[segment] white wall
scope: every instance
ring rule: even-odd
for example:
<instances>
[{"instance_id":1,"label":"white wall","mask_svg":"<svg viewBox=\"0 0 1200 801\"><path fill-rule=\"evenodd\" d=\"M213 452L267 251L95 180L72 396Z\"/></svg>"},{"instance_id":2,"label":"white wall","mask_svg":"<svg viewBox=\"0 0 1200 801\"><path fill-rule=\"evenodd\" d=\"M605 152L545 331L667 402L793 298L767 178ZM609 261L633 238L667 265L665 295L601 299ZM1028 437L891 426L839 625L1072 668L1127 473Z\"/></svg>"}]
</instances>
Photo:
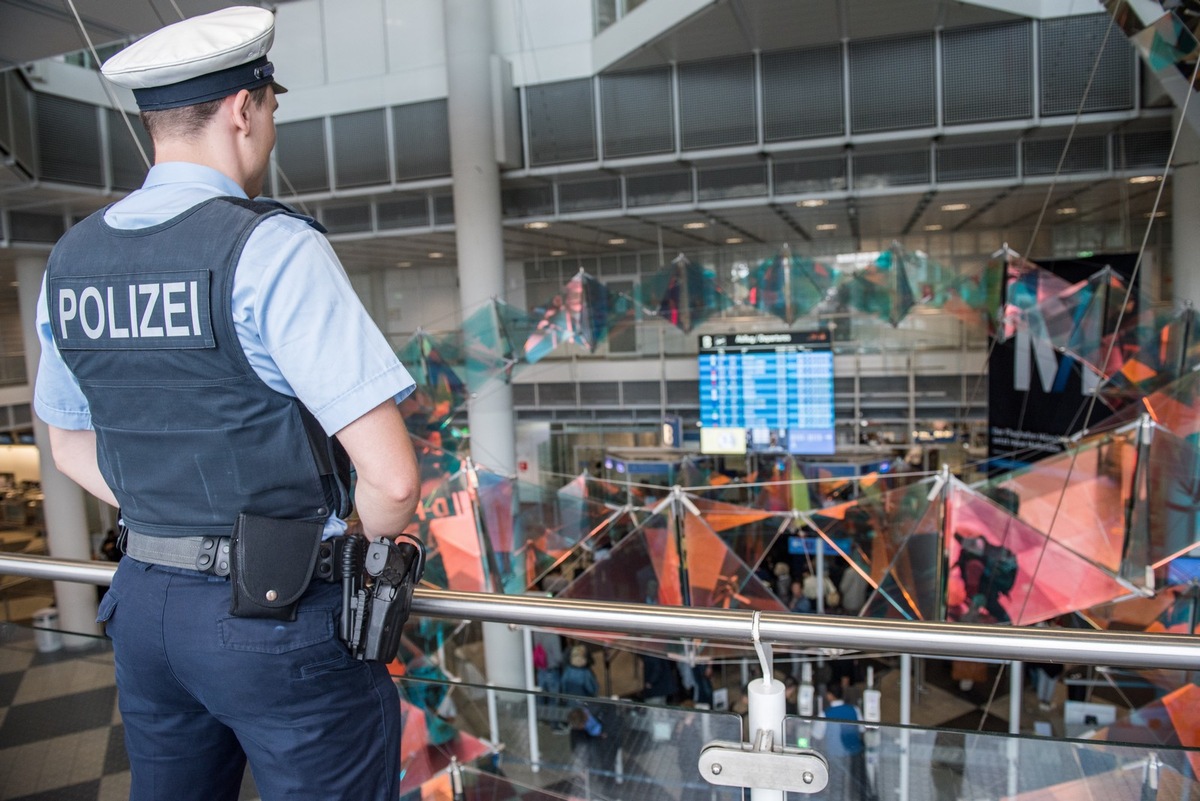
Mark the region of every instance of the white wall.
<instances>
[{"instance_id":1,"label":"white wall","mask_svg":"<svg viewBox=\"0 0 1200 801\"><path fill-rule=\"evenodd\" d=\"M457 278L456 271L451 267L438 266L388 270L384 276L384 288L387 318L382 324L386 334L393 335L404 332L412 332L419 328L435 332L456 330L461 324Z\"/></svg>"},{"instance_id":2,"label":"white wall","mask_svg":"<svg viewBox=\"0 0 1200 801\"><path fill-rule=\"evenodd\" d=\"M0 472L13 473L18 484L23 481L40 481L40 465L38 449L33 445L0 445Z\"/></svg>"},{"instance_id":3,"label":"white wall","mask_svg":"<svg viewBox=\"0 0 1200 801\"><path fill-rule=\"evenodd\" d=\"M542 449L548 447L551 437L549 422L521 422L516 425L515 451L519 491L528 485L541 486L540 463L539 455ZM523 498L520 500L536 501L538 498Z\"/></svg>"},{"instance_id":4,"label":"white wall","mask_svg":"<svg viewBox=\"0 0 1200 801\"><path fill-rule=\"evenodd\" d=\"M439 98L446 96L445 47L442 0L297 0L278 5L275 42L270 55L281 81L290 91L282 100L277 118L280 122ZM591 75L591 0L488 0L494 3L496 51L513 62L515 83L558 81Z\"/></svg>"}]
</instances>

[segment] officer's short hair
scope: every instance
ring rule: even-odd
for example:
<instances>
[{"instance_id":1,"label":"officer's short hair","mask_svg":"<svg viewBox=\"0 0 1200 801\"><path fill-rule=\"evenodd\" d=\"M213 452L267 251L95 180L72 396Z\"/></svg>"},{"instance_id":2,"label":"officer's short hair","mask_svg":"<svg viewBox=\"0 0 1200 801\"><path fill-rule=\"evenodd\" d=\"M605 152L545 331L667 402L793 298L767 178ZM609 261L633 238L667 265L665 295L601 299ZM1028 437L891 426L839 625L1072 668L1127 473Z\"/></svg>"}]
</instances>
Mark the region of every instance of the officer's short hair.
<instances>
[{"instance_id":1,"label":"officer's short hair","mask_svg":"<svg viewBox=\"0 0 1200 801\"><path fill-rule=\"evenodd\" d=\"M143 126L153 140L172 138L193 139L200 135L217 112L225 98L221 98L192 105L153 111L141 111L140 118ZM256 107L260 107L265 103L267 95L267 85L250 90L250 98Z\"/></svg>"}]
</instances>

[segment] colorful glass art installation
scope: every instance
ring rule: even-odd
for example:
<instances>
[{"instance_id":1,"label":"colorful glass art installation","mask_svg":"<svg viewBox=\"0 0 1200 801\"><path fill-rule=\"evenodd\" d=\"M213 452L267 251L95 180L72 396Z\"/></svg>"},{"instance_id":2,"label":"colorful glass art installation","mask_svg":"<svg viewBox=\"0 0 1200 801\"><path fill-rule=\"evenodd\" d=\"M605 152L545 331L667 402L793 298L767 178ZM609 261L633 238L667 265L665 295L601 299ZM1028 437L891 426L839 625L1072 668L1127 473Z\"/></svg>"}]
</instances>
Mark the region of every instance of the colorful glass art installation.
<instances>
[{"instance_id":1,"label":"colorful glass art installation","mask_svg":"<svg viewBox=\"0 0 1200 801\"><path fill-rule=\"evenodd\" d=\"M838 271L829 265L793 255L786 244L780 252L762 261L753 272L753 283L747 291L749 304L790 324L813 310L828 297L838 278Z\"/></svg>"},{"instance_id":2,"label":"colorful glass art installation","mask_svg":"<svg viewBox=\"0 0 1200 801\"><path fill-rule=\"evenodd\" d=\"M608 291L605 285L581 270L540 312L540 318L524 344L524 360L531 364L536 363L562 344L573 343L592 351L607 335L608 307Z\"/></svg>"},{"instance_id":3,"label":"colorful glass art installation","mask_svg":"<svg viewBox=\"0 0 1200 801\"><path fill-rule=\"evenodd\" d=\"M456 730L429 710L402 697L400 702L402 726L401 749L401 797L421 790L427 785L436 783L437 778L445 774L452 762L467 764L493 753L494 749L483 741L465 732ZM403 685L407 693L417 684ZM445 685L438 685L444 693Z\"/></svg>"},{"instance_id":4,"label":"colorful glass art installation","mask_svg":"<svg viewBox=\"0 0 1200 801\"><path fill-rule=\"evenodd\" d=\"M635 296L642 307L676 327L686 332L733 304L728 296L718 287L715 274L710 270L692 262L681 254L669 264L644 280L637 288Z\"/></svg>"},{"instance_id":5,"label":"colorful glass art installation","mask_svg":"<svg viewBox=\"0 0 1200 801\"><path fill-rule=\"evenodd\" d=\"M513 369L519 362L524 344L534 329L534 325L528 313L518 307L493 299L465 319L462 326L465 356L465 372L467 383L473 391L479 392L493 379L511 380Z\"/></svg>"},{"instance_id":6,"label":"colorful glass art installation","mask_svg":"<svg viewBox=\"0 0 1200 801\"><path fill-rule=\"evenodd\" d=\"M872 264L853 273L849 280L838 287L841 301L845 305L883 319L895 326L906 316L916 301L911 283L904 264L905 260L903 250L896 245L880 254Z\"/></svg>"},{"instance_id":7,"label":"colorful glass art installation","mask_svg":"<svg viewBox=\"0 0 1200 801\"><path fill-rule=\"evenodd\" d=\"M448 338L437 338L419 330L397 355L409 371L417 385L404 411L409 418L416 416L415 426L423 426L418 433L422 433L426 430L442 428L464 404L466 397L466 388L459 376L453 368L451 363L461 363L456 345Z\"/></svg>"}]
</instances>

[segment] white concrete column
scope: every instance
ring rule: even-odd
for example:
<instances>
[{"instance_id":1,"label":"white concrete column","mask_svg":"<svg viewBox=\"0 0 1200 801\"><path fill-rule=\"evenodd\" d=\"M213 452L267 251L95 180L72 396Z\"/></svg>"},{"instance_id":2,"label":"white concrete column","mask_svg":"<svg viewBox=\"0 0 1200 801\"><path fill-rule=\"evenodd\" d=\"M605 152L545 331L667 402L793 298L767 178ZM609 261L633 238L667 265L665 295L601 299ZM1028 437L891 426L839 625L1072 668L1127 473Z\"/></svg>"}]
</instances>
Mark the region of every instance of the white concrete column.
<instances>
[{"instance_id":1,"label":"white concrete column","mask_svg":"<svg viewBox=\"0 0 1200 801\"><path fill-rule=\"evenodd\" d=\"M495 148L491 78L493 45L492 2L476 0L445 0L444 9L447 61L448 109L460 300L464 319L493 298L504 298L505 275L499 170ZM474 461L509 476L515 473L514 429L511 387L501 381L469 401L470 449Z\"/></svg>"},{"instance_id":2,"label":"white concrete column","mask_svg":"<svg viewBox=\"0 0 1200 801\"><path fill-rule=\"evenodd\" d=\"M1179 138L1173 160L1176 166L1171 177L1172 207L1172 242L1171 270L1173 289L1170 298L1178 308L1188 301L1200 309L1200 226L1196 225L1196 216L1200 209L1200 137L1189 124L1180 127ZM1178 122L1178 110L1174 118Z\"/></svg>"},{"instance_id":3,"label":"white concrete column","mask_svg":"<svg viewBox=\"0 0 1200 801\"><path fill-rule=\"evenodd\" d=\"M503 298L505 273L499 173L493 128L491 76L494 41L491 0L444 0L443 8L446 45L449 126L460 301L464 320L493 298ZM514 420L511 385L496 381L485 390L469 399L470 454L475 462L510 477L516 474ZM525 658L520 632L501 624L483 624L488 680L497 687L523 687Z\"/></svg>"},{"instance_id":4,"label":"white concrete column","mask_svg":"<svg viewBox=\"0 0 1200 801\"><path fill-rule=\"evenodd\" d=\"M33 418L35 435L40 461L40 478L44 496L44 517L49 555L56 558L88 560L92 558L87 523L85 491L55 468L50 449L48 426L34 414ZM36 309L42 277L46 266L45 258L38 256L20 256L17 260L16 268L27 377L30 385L34 385L41 349L35 330ZM97 592L91 584L64 581L54 583L60 625L63 630L99 636L101 630L96 622ZM65 637L66 646L84 647L93 643L89 639Z\"/></svg>"}]
</instances>

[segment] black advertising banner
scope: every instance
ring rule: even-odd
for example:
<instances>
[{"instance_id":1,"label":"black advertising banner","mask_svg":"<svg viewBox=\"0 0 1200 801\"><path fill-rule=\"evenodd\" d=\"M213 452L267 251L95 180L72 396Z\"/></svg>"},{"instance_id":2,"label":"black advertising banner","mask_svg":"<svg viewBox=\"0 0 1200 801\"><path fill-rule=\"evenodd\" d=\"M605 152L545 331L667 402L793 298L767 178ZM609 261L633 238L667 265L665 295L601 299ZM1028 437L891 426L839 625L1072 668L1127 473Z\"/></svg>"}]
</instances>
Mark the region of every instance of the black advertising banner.
<instances>
[{"instance_id":1,"label":"black advertising banner","mask_svg":"<svg viewBox=\"0 0 1200 801\"><path fill-rule=\"evenodd\" d=\"M988 365L989 458L991 471L1012 470L1062 450L1062 438L1081 430L1086 424L1092 429L1112 412L1101 400L1097 400L1088 420L1088 411L1100 378L1068 354L1059 352L1051 342L1038 340L1030 335L1027 327L1019 326L1017 334L993 346ZM1107 266L1127 281L1136 263L1136 254L1095 255L1085 260L1036 261L1038 265L1072 284L1087 280Z\"/></svg>"}]
</instances>

